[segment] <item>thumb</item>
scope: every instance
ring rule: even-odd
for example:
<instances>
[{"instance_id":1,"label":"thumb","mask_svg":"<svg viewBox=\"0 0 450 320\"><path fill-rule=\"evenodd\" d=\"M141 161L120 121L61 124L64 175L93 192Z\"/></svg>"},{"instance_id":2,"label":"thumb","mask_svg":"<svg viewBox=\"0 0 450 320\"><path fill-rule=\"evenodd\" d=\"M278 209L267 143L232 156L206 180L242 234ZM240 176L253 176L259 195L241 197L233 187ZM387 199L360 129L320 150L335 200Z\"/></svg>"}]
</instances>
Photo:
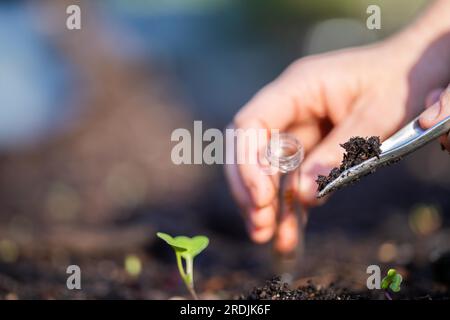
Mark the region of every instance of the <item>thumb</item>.
<instances>
[{"instance_id":1,"label":"thumb","mask_svg":"<svg viewBox=\"0 0 450 320\"><path fill-rule=\"evenodd\" d=\"M425 110L421 115L419 119L420 126L425 129L429 128L446 118L450 116L450 85L445 91L437 89L430 94L427 100L427 104L432 103L432 105ZM450 152L450 137L448 133L442 136L441 136L439 140L441 144L443 150L446 149Z\"/></svg>"},{"instance_id":2,"label":"thumb","mask_svg":"<svg viewBox=\"0 0 450 320\"><path fill-rule=\"evenodd\" d=\"M429 100L434 99L433 104L424 111L420 116L419 121L421 126L426 129L431 127L437 123L450 115L450 86L444 91L440 91L439 96L437 90L432 92L429 96Z\"/></svg>"},{"instance_id":3,"label":"thumb","mask_svg":"<svg viewBox=\"0 0 450 320\"><path fill-rule=\"evenodd\" d=\"M312 206L320 204L319 199L316 198L317 190L317 184L315 181L318 175L328 175L333 168L339 166L343 157L343 150L340 145L344 143L352 137L357 136L366 137L379 135L382 130L382 124L378 121L379 117L374 117L371 111L375 109L365 108L366 112L354 112L345 120L333 129L326 137L306 158L301 169L300 184L298 189L300 201L305 205Z\"/></svg>"}]
</instances>

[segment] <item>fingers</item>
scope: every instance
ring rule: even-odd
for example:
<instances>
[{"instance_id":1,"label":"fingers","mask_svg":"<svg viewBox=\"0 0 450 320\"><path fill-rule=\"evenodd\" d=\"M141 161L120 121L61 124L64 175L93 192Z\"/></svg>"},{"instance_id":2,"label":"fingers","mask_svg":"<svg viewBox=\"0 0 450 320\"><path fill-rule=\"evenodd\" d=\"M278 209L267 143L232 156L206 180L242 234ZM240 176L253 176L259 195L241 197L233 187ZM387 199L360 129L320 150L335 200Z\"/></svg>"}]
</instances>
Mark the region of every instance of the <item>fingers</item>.
<instances>
[{"instance_id":1,"label":"fingers","mask_svg":"<svg viewBox=\"0 0 450 320\"><path fill-rule=\"evenodd\" d=\"M305 122L301 124L289 129L288 132L296 137L302 146L305 152L306 153L310 152L323 138L332 128L332 125L327 123L323 124L317 121L315 122Z\"/></svg>"},{"instance_id":2,"label":"fingers","mask_svg":"<svg viewBox=\"0 0 450 320\"><path fill-rule=\"evenodd\" d=\"M252 156L248 152L262 152L270 135L270 130L277 130L281 131L288 127L293 121L295 114L291 99L277 86L270 84L256 95L236 116L234 120L234 128L241 130L252 130L258 133L262 131L266 131L266 141L254 141L260 145L254 146L249 146L244 139L237 143L236 150L236 155L243 155ZM248 192L250 196L250 201L247 205L259 208L269 206L275 197L276 191L273 185L271 177L262 173L260 166L245 161L237 166L241 181Z\"/></svg>"},{"instance_id":3,"label":"fingers","mask_svg":"<svg viewBox=\"0 0 450 320\"><path fill-rule=\"evenodd\" d=\"M252 240L257 243L264 243L268 241L276 234L274 246L277 252L284 254L290 254L301 240L298 235L299 224L306 225L306 213L302 212L303 219L298 219L296 210L287 210L281 216L277 218L278 213L278 193L275 198L271 201L270 205L263 207L248 207L244 214L247 220L247 226L249 234ZM307 151L313 148L323 136L317 125L310 125L306 124L288 130L288 132L296 136ZM292 195L291 200L299 201L295 198L298 193L298 181L299 175L294 175L294 179L289 182L289 191ZM272 181L276 191L277 189L277 183ZM278 176L271 176L271 178L278 179Z\"/></svg>"},{"instance_id":4,"label":"fingers","mask_svg":"<svg viewBox=\"0 0 450 320\"><path fill-rule=\"evenodd\" d=\"M236 165L234 164L225 164L224 167L225 175L227 179L232 194L234 198L237 202L240 207L247 207L251 206L252 202L248 189L244 185L241 178Z\"/></svg>"},{"instance_id":5,"label":"fingers","mask_svg":"<svg viewBox=\"0 0 450 320\"><path fill-rule=\"evenodd\" d=\"M450 87L449 87L439 95L439 99L422 113L419 120L422 127L425 128L429 128L450 115Z\"/></svg>"},{"instance_id":6,"label":"fingers","mask_svg":"<svg viewBox=\"0 0 450 320\"><path fill-rule=\"evenodd\" d=\"M296 246L298 241L298 223L296 206L297 202L295 198L295 189L298 185L298 177L299 179L298 170L284 177L280 186L281 198L282 203L278 202L279 215L274 246L277 252L282 253L291 253Z\"/></svg>"},{"instance_id":7,"label":"fingers","mask_svg":"<svg viewBox=\"0 0 450 320\"><path fill-rule=\"evenodd\" d=\"M273 236L275 232L276 224L276 210L275 205L270 205L263 208L253 208L249 209L245 214L247 218L246 224L249 235L252 240L257 243L265 243L269 241Z\"/></svg>"},{"instance_id":8,"label":"fingers","mask_svg":"<svg viewBox=\"0 0 450 320\"><path fill-rule=\"evenodd\" d=\"M235 129L242 130L250 129L255 130L265 130L266 134L265 144L258 145L255 151L249 150L249 146L244 143L236 143L236 155L244 155L263 151L267 142L272 129L280 131L291 131L294 124L304 128L301 133L305 138L302 142L306 143L306 149L312 148L321 137L321 130L315 122L318 118L325 117L323 93L320 89L320 82L305 80L316 78L307 76L315 73L314 68L307 68L301 63L289 68L276 80L264 88L247 103L235 117L233 123ZM242 209L247 222L246 224L251 238L257 242L267 242L276 231L277 197L277 175L268 176L262 172L261 165L244 162L236 165L226 165L225 170L232 192ZM282 232L280 248L291 246L295 237L292 227L296 225L295 217L287 217L280 220ZM303 81L298 81L297 74L302 74Z\"/></svg>"},{"instance_id":9,"label":"fingers","mask_svg":"<svg viewBox=\"0 0 450 320\"><path fill-rule=\"evenodd\" d=\"M258 243L263 243L269 241L272 237L275 231L276 201L276 187L275 178L278 176L271 176L264 174L258 163L249 163L245 162L240 164L226 165L226 170L230 186L233 194L240 206L246 222L247 229L251 239ZM243 154L249 151L250 148L242 143L237 142L236 152ZM259 124L254 124L248 123L254 128L258 128ZM259 145L254 152L259 151ZM265 148L264 145L260 148Z\"/></svg>"},{"instance_id":10,"label":"fingers","mask_svg":"<svg viewBox=\"0 0 450 320\"><path fill-rule=\"evenodd\" d=\"M245 162L235 165L226 165L226 174L233 194L242 208L250 236L256 242L261 243L269 241L275 232L276 225L277 191L277 175L267 175L263 173L259 164L252 164ZM250 149L248 144L238 142L236 146L236 154L244 155L250 152L257 152L262 153L265 148L271 129L283 131L292 125L296 120L296 106L291 94L285 90L287 85L277 80L260 91L236 116L234 120L234 128L242 130L266 130L266 140L263 144L258 138L258 146Z\"/></svg>"},{"instance_id":11,"label":"fingers","mask_svg":"<svg viewBox=\"0 0 450 320\"><path fill-rule=\"evenodd\" d=\"M284 254L289 254L293 252L296 247L304 245L299 241L303 241L303 232L300 232L306 224L307 220L307 215L306 208L303 208L298 202L298 198L295 196L298 194L299 176L298 170L295 174L290 175L290 181L287 182L287 186L283 196L283 207L280 214L279 221L276 232L276 236L274 246L277 252Z\"/></svg>"},{"instance_id":12,"label":"fingers","mask_svg":"<svg viewBox=\"0 0 450 320\"><path fill-rule=\"evenodd\" d=\"M284 253L289 253L293 251L298 244L299 239L298 238L298 229L299 231L298 223L298 219L294 212L292 212L287 214L281 219L279 224L277 228L277 236L275 240L275 248L277 252Z\"/></svg>"},{"instance_id":13,"label":"fingers","mask_svg":"<svg viewBox=\"0 0 450 320\"><path fill-rule=\"evenodd\" d=\"M433 90L428 96L426 102L427 108L422 114L419 119L420 125L425 129L429 128L444 119L450 116L450 85L446 90L440 89ZM449 133L440 137L439 141L443 149L445 149L450 152L450 140Z\"/></svg>"},{"instance_id":14,"label":"fingers","mask_svg":"<svg viewBox=\"0 0 450 320\"><path fill-rule=\"evenodd\" d=\"M255 206L247 186L242 180L240 173L236 164L229 165L225 164L225 173L233 196L240 207L246 221L247 230L251 239L257 243L265 243L271 239L275 231L276 210L275 209L276 204L274 199L272 199L267 206L259 207ZM273 185L273 181L269 181L270 184Z\"/></svg>"},{"instance_id":15,"label":"fingers","mask_svg":"<svg viewBox=\"0 0 450 320\"><path fill-rule=\"evenodd\" d=\"M237 156L245 154L243 163L225 165L225 172L233 195L242 209L249 235L252 240L258 243L263 243L269 241L275 232L276 222L276 189L275 176L269 176L263 173L259 164L248 162L251 152L262 153L267 141L253 141L242 139L237 139L235 150ZM293 119L292 106L284 95L280 94L274 89L273 85L269 85L254 97L236 116L232 128L239 130L245 130L249 129L256 132L266 131L266 140L271 129L285 129ZM275 112L275 108L283 107L283 112ZM259 144L256 146L248 143Z\"/></svg>"}]
</instances>

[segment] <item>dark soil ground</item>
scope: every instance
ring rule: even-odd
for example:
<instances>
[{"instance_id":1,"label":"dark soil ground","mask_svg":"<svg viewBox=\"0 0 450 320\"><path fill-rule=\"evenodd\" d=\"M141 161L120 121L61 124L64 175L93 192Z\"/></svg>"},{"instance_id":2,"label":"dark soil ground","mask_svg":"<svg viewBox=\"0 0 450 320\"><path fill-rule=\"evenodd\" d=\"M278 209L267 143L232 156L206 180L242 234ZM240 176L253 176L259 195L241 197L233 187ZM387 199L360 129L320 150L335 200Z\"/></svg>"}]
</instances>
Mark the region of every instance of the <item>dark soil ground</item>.
<instances>
[{"instance_id":1,"label":"dark soil ground","mask_svg":"<svg viewBox=\"0 0 450 320\"><path fill-rule=\"evenodd\" d=\"M431 300L450 300L450 291L444 290L430 294L423 291L412 291L400 293L385 292L384 290L378 290L372 291L364 290L358 291L349 289L344 285L331 283L326 286L314 284L311 280L308 280L306 285L299 286L295 288L291 288L287 283L281 281L280 277L276 277L266 282L264 286L254 288L247 294L242 294L239 298L245 300L350 300L393 299Z\"/></svg>"},{"instance_id":2,"label":"dark soil ground","mask_svg":"<svg viewBox=\"0 0 450 320\"><path fill-rule=\"evenodd\" d=\"M307 286L301 286L294 289L291 289L287 283L281 281L280 276L268 281L267 280L265 285L261 287L256 287L246 296L242 294L241 299L250 300L353 300L362 298L360 295L347 293L345 288L336 288L333 283L326 287L314 285L310 280Z\"/></svg>"},{"instance_id":3,"label":"dark soil ground","mask_svg":"<svg viewBox=\"0 0 450 320\"><path fill-rule=\"evenodd\" d=\"M86 228L81 224L56 232L51 228L35 228L30 231L28 220L16 220L0 225L0 299L166 299L189 296L180 279L172 250L155 236L156 230L175 235L187 235L206 234L210 239L210 245L195 261L195 280L197 292L202 299L385 299L383 290L367 290L367 265L378 264L384 274L390 268L396 268L404 278L401 291L392 295L392 299L449 299L450 277L450 209L447 165L440 167L438 163L432 164L433 171L441 168L431 181L427 175L422 177L420 169L427 166L421 159L440 159L442 151L430 145L415 157L411 157L335 194L326 205L311 211L306 231L304 256L298 258L288 271L278 270L270 244L259 246L248 241L242 220L229 196L222 178L210 181L210 188L192 203L185 203L180 207L142 207L129 212L126 218L112 220L97 228ZM66 268L72 264L80 265L82 273L82 290L68 290ZM126 261L131 257L142 266L134 271L128 267ZM274 280L266 282L275 275L282 275L282 281ZM409 165L415 170L407 171Z\"/></svg>"},{"instance_id":4,"label":"dark soil ground","mask_svg":"<svg viewBox=\"0 0 450 320\"><path fill-rule=\"evenodd\" d=\"M411 240L403 242L398 240L390 242L397 248L397 256L384 263L383 251L387 244L374 239L373 235L356 241L332 230L329 235L307 234L307 239L305 255L296 265L291 273L285 273L282 280L269 276L277 272L269 246L257 247L245 240L209 233L211 244L195 261L195 278L197 291L202 299L239 299L324 300L335 299L339 300L386 299L383 290L369 290L365 287L367 278L366 269L369 264L379 264L383 273L394 266L404 277L401 293L391 295L393 299L449 299L449 253L440 253L437 258L429 255L428 248L443 248L450 243L450 232L441 232L420 241ZM62 251L29 254L24 252L14 262L0 262L0 298L5 299L166 299L189 296L180 279L172 250L157 239L150 244L121 252L89 255L72 254ZM68 290L66 286L66 267L71 264L78 264L82 271L82 290ZM126 261L132 257L137 258L142 266L136 273L128 267Z\"/></svg>"}]
</instances>

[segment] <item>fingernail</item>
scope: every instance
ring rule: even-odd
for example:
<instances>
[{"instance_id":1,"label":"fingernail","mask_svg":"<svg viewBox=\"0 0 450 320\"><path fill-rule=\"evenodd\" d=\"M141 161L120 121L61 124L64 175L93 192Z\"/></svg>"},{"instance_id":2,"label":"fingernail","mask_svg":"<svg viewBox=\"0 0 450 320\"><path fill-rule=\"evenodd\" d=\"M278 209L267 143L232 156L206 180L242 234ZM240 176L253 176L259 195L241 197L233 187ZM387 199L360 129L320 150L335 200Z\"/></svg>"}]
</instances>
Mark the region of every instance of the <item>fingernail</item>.
<instances>
[{"instance_id":1,"label":"fingernail","mask_svg":"<svg viewBox=\"0 0 450 320\"><path fill-rule=\"evenodd\" d=\"M427 121L432 121L436 119L439 115L440 111L440 105L438 102L436 103L425 111L423 112L421 118Z\"/></svg>"}]
</instances>

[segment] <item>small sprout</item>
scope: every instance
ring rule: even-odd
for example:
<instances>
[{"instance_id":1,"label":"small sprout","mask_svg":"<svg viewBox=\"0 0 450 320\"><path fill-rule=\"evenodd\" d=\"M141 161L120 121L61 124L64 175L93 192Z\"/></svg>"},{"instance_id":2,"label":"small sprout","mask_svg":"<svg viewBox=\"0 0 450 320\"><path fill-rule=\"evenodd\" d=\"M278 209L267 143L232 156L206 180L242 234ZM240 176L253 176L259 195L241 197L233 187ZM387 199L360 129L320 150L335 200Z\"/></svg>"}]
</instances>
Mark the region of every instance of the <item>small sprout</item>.
<instances>
[{"instance_id":1,"label":"small sprout","mask_svg":"<svg viewBox=\"0 0 450 320\"><path fill-rule=\"evenodd\" d=\"M390 289L391 291L396 293L400 291L400 287L402 280L402 276L394 269L389 269L387 273L387 276L383 278L381 284L381 288L386 290L386 295L391 301L390 295L389 295L387 290Z\"/></svg>"},{"instance_id":2,"label":"small sprout","mask_svg":"<svg viewBox=\"0 0 450 320\"><path fill-rule=\"evenodd\" d=\"M126 272L132 277L136 277L140 275L142 268L142 264L140 258L135 255L127 255L124 263Z\"/></svg>"},{"instance_id":3,"label":"small sprout","mask_svg":"<svg viewBox=\"0 0 450 320\"><path fill-rule=\"evenodd\" d=\"M199 254L207 247L209 243L209 239L205 236L201 236L201 235L190 238L185 236L181 236L173 237L165 233L159 232L158 231L157 236L163 240L173 248L175 252L176 256L177 264L179 271L180 275L189 291L194 298L194 299L198 299L197 295L194 288L193 265L194 258ZM182 260L183 258L185 262L186 269L185 270Z\"/></svg>"},{"instance_id":4,"label":"small sprout","mask_svg":"<svg viewBox=\"0 0 450 320\"><path fill-rule=\"evenodd\" d=\"M15 242L5 239L1 240L0 241L0 261L2 261L8 263L12 263L16 261L18 259L19 255L19 249Z\"/></svg>"}]
</instances>

